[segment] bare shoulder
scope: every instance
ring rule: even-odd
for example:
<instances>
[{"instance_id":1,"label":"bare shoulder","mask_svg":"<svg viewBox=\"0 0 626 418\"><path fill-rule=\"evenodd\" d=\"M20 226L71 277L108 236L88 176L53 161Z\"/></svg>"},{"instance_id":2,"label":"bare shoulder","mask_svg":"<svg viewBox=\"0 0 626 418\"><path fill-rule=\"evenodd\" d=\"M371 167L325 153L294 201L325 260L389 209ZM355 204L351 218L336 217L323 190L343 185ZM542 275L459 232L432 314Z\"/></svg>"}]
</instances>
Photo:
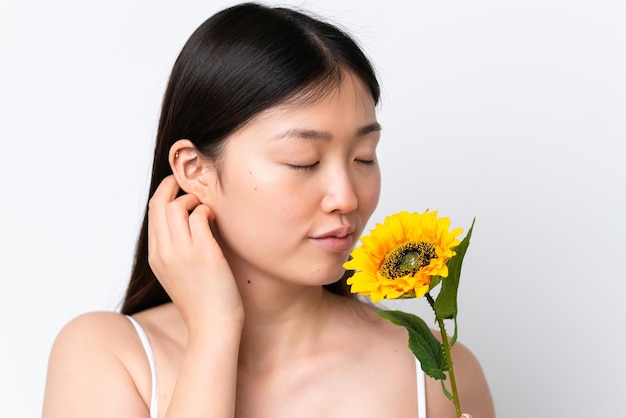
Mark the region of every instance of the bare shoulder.
<instances>
[{"instance_id":1,"label":"bare shoulder","mask_svg":"<svg viewBox=\"0 0 626 418\"><path fill-rule=\"evenodd\" d=\"M410 354L407 347L407 335L405 329L392 324L379 316L376 312L379 308L374 305L354 299L347 299L340 297L340 307L334 323L339 327L341 335L345 336L348 341L343 342L347 345L352 345L353 349L362 348L367 349L365 354L370 353L374 356L379 356L383 353L387 353L391 352L401 354L405 351ZM409 355L407 359L412 360Z\"/></svg>"},{"instance_id":2,"label":"bare shoulder","mask_svg":"<svg viewBox=\"0 0 626 418\"><path fill-rule=\"evenodd\" d=\"M54 344L55 348L62 348L67 345L72 346L76 343L80 344L99 343L105 343L109 345L111 338L115 339L120 336L119 334L121 330L131 330L130 323L128 319L123 315L115 312L106 312L92 312L80 315L67 323L60 331Z\"/></svg>"},{"instance_id":3,"label":"bare shoulder","mask_svg":"<svg viewBox=\"0 0 626 418\"><path fill-rule=\"evenodd\" d=\"M79 316L73 319L64 326L57 336L52 348L50 362L70 355L77 360L87 360L97 359L101 362L114 362L124 358L133 346L131 342L137 338L136 333L130 321L124 315L113 312L91 312Z\"/></svg>"},{"instance_id":4,"label":"bare shoulder","mask_svg":"<svg viewBox=\"0 0 626 418\"><path fill-rule=\"evenodd\" d=\"M473 378L483 378L483 371L478 359L474 354L467 346L460 342L457 342L452 348L451 353L453 360L454 367L458 374L460 374Z\"/></svg>"},{"instance_id":5,"label":"bare shoulder","mask_svg":"<svg viewBox=\"0 0 626 418\"><path fill-rule=\"evenodd\" d=\"M467 409L465 412L471 413L477 416L486 418L495 416L493 403L488 383L479 360L469 348L461 343L456 343L451 352L455 371L457 375L458 387Z\"/></svg>"},{"instance_id":6,"label":"bare shoulder","mask_svg":"<svg viewBox=\"0 0 626 418\"><path fill-rule=\"evenodd\" d=\"M463 412L471 414L475 417L486 418L495 418L494 406L489 387L479 360L471 350L461 342L457 342L452 349L453 364ZM404 353L404 357L399 355L398 360L409 357L413 363L415 358L408 347L408 336L405 329L379 317L376 313L376 307L365 305L356 310L352 320L360 322L358 327L354 326L368 341L368 345L377 355L381 352L385 352L385 359L390 360L389 353ZM427 416L448 417L455 417L456 415L453 403L444 395L441 386L442 382L426 377ZM404 373L395 375L395 378L400 380L406 378L415 380L413 372L407 374L406 370L414 370L407 366ZM433 333L438 339L442 339L438 332L433 329ZM390 363L386 363L387 368Z\"/></svg>"},{"instance_id":7,"label":"bare shoulder","mask_svg":"<svg viewBox=\"0 0 626 418\"><path fill-rule=\"evenodd\" d=\"M136 381L147 375L143 369L147 366L141 356L142 352L141 344L131 323L124 315L112 312L94 312L79 316L68 323L61 329L54 343L50 354L44 402L43 417L74 416L141 416L146 412L144 397L138 390L136 386L146 386Z\"/></svg>"},{"instance_id":8,"label":"bare shoulder","mask_svg":"<svg viewBox=\"0 0 626 418\"><path fill-rule=\"evenodd\" d=\"M495 418L495 410L489 386L479 360L469 348L460 342L456 342L452 348L451 353L458 391L463 413L469 413L475 417L490 418ZM439 413L446 411L444 416L456 416L451 402L443 395L440 382L427 378L427 405L429 414ZM450 390L450 386L446 383L446 387ZM439 337L436 331L435 335Z\"/></svg>"}]
</instances>

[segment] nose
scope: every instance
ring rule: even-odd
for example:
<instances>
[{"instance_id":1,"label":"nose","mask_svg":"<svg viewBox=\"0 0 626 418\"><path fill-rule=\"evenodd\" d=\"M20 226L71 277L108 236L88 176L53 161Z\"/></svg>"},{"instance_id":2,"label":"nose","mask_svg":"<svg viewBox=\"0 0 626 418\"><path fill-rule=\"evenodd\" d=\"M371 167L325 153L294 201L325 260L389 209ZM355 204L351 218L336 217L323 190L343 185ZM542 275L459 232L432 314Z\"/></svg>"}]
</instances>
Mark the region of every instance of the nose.
<instances>
[{"instance_id":1,"label":"nose","mask_svg":"<svg viewBox=\"0 0 626 418\"><path fill-rule=\"evenodd\" d=\"M329 175L326 184L326 190L322 202L322 208L324 211L329 213L336 212L344 214L349 213L357 209L358 205L358 200L354 185L349 173L344 170L340 172L335 172Z\"/></svg>"}]
</instances>

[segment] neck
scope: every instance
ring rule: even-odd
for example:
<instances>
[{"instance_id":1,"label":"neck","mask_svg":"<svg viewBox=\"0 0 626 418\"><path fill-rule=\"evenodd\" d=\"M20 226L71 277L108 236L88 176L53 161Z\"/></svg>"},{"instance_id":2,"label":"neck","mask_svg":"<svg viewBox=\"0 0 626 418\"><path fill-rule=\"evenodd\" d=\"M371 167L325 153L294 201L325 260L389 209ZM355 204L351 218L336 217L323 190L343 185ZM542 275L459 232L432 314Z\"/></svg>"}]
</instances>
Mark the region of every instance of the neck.
<instances>
[{"instance_id":1,"label":"neck","mask_svg":"<svg viewBox=\"0 0 626 418\"><path fill-rule=\"evenodd\" d=\"M312 351L320 344L327 326L327 320L332 298L321 286L290 286L283 283L262 284L257 281L253 284L244 283L240 286L245 312L245 320L240 347L239 363L241 367L253 373L273 368L293 358L301 357Z\"/></svg>"}]
</instances>

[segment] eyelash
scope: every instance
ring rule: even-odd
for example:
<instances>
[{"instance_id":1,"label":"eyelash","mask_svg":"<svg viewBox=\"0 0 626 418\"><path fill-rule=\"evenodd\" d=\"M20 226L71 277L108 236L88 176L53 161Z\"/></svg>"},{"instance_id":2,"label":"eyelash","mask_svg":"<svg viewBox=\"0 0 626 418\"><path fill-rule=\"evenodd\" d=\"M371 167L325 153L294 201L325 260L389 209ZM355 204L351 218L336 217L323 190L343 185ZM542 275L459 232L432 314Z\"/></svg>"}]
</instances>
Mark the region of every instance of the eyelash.
<instances>
[{"instance_id":1,"label":"eyelash","mask_svg":"<svg viewBox=\"0 0 626 418\"><path fill-rule=\"evenodd\" d=\"M301 171L307 171L315 169L321 163L318 161L313 164L299 166L301 165L288 165L289 168L294 170ZM369 166L370 166L377 164L375 160L361 160L357 159L356 162Z\"/></svg>"},{"instance_id":2,"label":"eyelash","mask_svg":"<svg viewBox=\"0 0 626 418\"><path fill-rule=\"evenodd\" d=\"M289 168L295 170L301 170L303 171L312 170L318 166L319 165L319 161L318 161L314 163L315 164L301 166L299 165L288 165Z\"/></svg>"},{"instance_id":3,"label":"eyelash","mask_svg":"<svg viewBox=\"0 0 626 418\"><path fill-rule=\"evenodd\" d=\"M376 163L376 161L374 160L354 160L357 162L366 165L375 165Z\"/></svg>"}]
</instances>

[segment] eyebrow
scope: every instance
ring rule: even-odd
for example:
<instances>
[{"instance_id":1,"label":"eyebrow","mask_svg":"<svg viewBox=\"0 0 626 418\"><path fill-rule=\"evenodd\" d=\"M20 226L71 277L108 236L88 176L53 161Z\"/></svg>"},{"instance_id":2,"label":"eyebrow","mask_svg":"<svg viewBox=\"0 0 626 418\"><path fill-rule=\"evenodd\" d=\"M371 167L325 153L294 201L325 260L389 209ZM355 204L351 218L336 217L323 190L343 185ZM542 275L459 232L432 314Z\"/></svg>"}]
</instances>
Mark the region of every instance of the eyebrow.
<instances>
[{"instance_id":1,"label":"eyebrow","mask_svg":"<svg viewBox=\"0 0 626 418\"><path fill-rule=\"evenodd\" d=\"M325 131L321 131L310 129L290 129L276 136L275 139L296 138L319 140L330 140L332 137L332 133ZM382 126L377 122L375 122L358 128L355 136L362 137L374 132L382 131Z\"/></svg>"}]
</instances>

